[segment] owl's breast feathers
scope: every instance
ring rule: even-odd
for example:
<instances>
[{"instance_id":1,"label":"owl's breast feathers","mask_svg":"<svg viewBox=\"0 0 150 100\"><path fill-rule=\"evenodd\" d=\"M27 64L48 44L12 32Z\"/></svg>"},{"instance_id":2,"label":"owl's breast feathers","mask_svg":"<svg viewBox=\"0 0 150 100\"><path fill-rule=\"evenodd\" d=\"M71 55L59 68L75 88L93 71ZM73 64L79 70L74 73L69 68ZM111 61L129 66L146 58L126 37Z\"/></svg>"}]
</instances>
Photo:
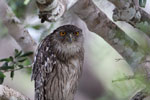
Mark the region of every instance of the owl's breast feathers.
<instances>
[{"instance_id":1,"label":"owl's breast feathers","mask_svg":"<svg viewBox=\"0 0 150 100\"><path fill-rule=\"evenodd\" d=\"M51 41L48 41L48 37L41 42L41 43L38 48L38 51L34 60L33 66L32 77L32 78L35 82L35 100L73 100L73 99L76 89L78 82L78 80L81 74L83 62L83 55L84 57L83 51L84 53L83 48L77 53L74 55L69 56L62 53L63 55L60 54L53 49L54 45L51 45ZM69 57L64 57L67 56ZM64 58L65 60L62 59Z\"/></svg>"}]
</instances>

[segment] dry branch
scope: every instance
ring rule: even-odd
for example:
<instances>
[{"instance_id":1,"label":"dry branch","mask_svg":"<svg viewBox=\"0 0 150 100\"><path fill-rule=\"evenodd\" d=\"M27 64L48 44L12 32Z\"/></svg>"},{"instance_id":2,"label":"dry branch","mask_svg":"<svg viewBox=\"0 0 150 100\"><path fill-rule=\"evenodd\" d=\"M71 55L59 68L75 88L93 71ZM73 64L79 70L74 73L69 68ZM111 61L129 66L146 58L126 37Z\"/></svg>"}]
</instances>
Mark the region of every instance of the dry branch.
<instances>
[{"instance_id":1,"label":"dry branch","mask_svg":"<svg viewBox=\"0 0 150 100\"><path fill-rule=\"evenodd\" d=\"M6 86L2 85L0 85L0 100L30 100L30 99L18 92Z\"/></svg>"},{"instance_id":2,"label":"dry branch","mask_svg":"<svg viewBox=\"0 0 150 100\"><path fill-rule=\"evenodd\" d=\"M58 20L65 12L66 11L75 4L78 0L36 0L37 5L39 9L39 18L41 18L41 22L43 23L44 21L48 21L50 22Z\"/></svg>"}]
</instances>

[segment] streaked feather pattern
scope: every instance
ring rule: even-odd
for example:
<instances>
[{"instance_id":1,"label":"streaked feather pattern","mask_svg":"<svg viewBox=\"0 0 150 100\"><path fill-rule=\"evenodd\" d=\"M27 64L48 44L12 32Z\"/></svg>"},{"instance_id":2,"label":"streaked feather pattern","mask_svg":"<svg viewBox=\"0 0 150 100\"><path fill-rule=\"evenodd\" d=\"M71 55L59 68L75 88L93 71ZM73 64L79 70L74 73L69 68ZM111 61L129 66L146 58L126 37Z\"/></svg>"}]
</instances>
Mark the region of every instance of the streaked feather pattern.
<instances>
[{"instance_id":1,"label":"streaked feather pattern","mask_svg":"<svg viewBox=\"0 0 150 100\"><path fill-rule=\"evenodd\" d=\"M80 29L75 26L71 25L64 25L66 26L62 26L54 31L54 32L46 37L41 43L38 48L36 56L34 60L33 67L32 76L32 80L36 81L35 82L35 100L72 100L74 99L74 95L76 91L77 87L78 81L81 75L83 62L84 56L83 41L83 37L82 32L80 37L74 37L77 38L73 43L69 44L69 43L65 41L61 42L59 39L61 38L56 34L60 34L57 32L64 30L66 31L69 30L68 32L75 31L80 31Z\"/></svg>"}]
</instances>

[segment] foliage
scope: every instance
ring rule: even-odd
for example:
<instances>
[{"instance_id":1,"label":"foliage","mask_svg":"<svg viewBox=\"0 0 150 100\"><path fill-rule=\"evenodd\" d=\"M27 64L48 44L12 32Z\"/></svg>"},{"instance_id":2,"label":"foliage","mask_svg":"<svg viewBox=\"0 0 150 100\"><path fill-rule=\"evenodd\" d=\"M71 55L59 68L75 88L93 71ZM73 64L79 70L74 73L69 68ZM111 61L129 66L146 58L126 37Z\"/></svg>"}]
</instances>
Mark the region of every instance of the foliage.
<instances>
[{"instance_id":1,"label":"foliage","mask_svg":"<svg viewBox=\"0 0 150 100\"><path fill-rule=\"evenodd\" d=\"M132 69L135 69L138 63L136 62L138 62L143 58L144 54L142 50L142 49L139 48L138 44L134 41L128 36L121 31L120 30L117 30L116 29L115 34L113 38L114 38L114 42L117 43L118 43L118 44L121 48L122 49L123 48L126 55L123 56L129 56L128 59L125 60L131 65Z\"/></svg>"},{"instance_id":2,"label":"foliage","mask_svg":"<svg viewBox=\"0 0 150 100\"><path fill-rule=\"evenodd\" d=\"M139 23L135 26L137 27L145 33L149 35L150 35L150 26L148 22L142 22L140 23Z\"/></svg>"},{"instance_id":3,"label":"foliage","mask_svg":"<svg viewBox=\"0 0 150 100\"><path fill-rule=\"evenodd\" d=\"M139 4L141 7L145 7L146 3L147 0L139 0Z\"/></svg>"},{"instance_id":4,"label":"foliage","mask_svg":"<svg viewBox=\"0 0 150 100\"><path fill-rule=\"evenodd\" d=\"M2 24L1 19L0 21L0 37L1 37L5 36L8 32L7 28Z\"/></svg>"},{"instance_id":5,"label":"foliage","mask_svg":"<svg viewBox=\"0 0 150 100\"><path fill-rule=\"evenodd\" d=\"M0 84L2 84L4 80L5 76L4 73L6 72L10 72L10 77L13 78L14 76L14 72L21 69L26 68L25 66L29 65L29 63L25 62L29 60L28 56L30 56L34 53L33 52L29 52L23 53L23 51L18 51L20 50L15 49L14 56L11 56L7 58L0 59L0 62L3 62L3 64L0 68Z\"/></svg>"},{"instance_id":6,"label":"foliage","mask_svg":"<svg viewBox=\"0 0 150 100\"><path fill-rule=\"evenodd\" d=\"M25 11L27 6L26 5L31 1L29 0L7 0L9 5L17 17L23 17L25 13Z\"/></svg>"},{"instance_id":7,"label":"foliage","mask_svg":"<svg viewBox=\"0 0 150 100\"><path fill-rule=\"evenodd\" d=\"M135 86L133 86L138 88L139 87L143 87L143 89L139 91L135 91L137 92L137 93L134 94L137 94L139 92L141 93L144 93L145 96L147 93L147 95L150 94L150 89L149 91L150 85L150 81L146 79L148 79L148 76L146 74L138 72L138 73L133 74L135 75L124 75L124 77L120 78L117 79L112 81L112 83L122 82L123 81L127 81L134 80L135 82ZM116 89L120 87L121 86L117 86L116 84ZM143 94L140 94L142 95L143 95ZM131 98L133 98L132 96Z\"/></svg>"}]
</instances>

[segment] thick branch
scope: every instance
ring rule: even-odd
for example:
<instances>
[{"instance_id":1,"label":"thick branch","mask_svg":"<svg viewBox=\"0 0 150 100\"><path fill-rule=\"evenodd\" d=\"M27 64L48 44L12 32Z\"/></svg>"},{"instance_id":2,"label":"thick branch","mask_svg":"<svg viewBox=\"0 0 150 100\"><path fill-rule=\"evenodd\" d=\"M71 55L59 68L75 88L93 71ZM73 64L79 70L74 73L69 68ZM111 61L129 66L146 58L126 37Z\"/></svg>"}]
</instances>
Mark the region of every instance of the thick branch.
<instances>
[{"instance_id":1,"label":"thick branch","mask_svg":"<svg viewBox=\"0 0 150 100\"><path fill-rule=\"evenodd\" d=\"M8 32L16 41L20 46L24 52L31 51L35 52L34 51L36 47L36 44L32 38L29 34L28 30L26 30L22 24L21 24L19 19L14 15L10 8L6 3L5 0L0 0L0 22L1 20L3 24L7 27L8 31ZM33 56L31 56L31 59L33 59Z\"/></svg>"},{"instance_id":2,"label":"thick branch","mask_svg":"<svg viewBox=\"0 0 150 100\"><path fill-rule=\"evenodd\" d=\"M146 57L142 59L139 59L136 63L136 65L139 65L134 67L137 67L135 68L139 67L143 67L144 71L145 70L144 74L147 76L145 78L149 79L150 75L149 65L150 65L148 61L147 63L147 59L149 59L149 58L148 54L149 56L150 44L150 39L146 34L135 28L134 28L128 24L124 22L113 22L121 29L130 37L134 40L136 41L136 42L139 46L140 47L146 52L144 53L148 56L143 55ZM100 7L101 2L100 2L97 0L93 0L95 5L100 9L102 10L103 8ZM137 60L137 58L132 58L132 61ZM111 12L110 8L109 11L107 10L108 12L106 13L111 13ZM142 63L142 65L140 64L138 63ZM131 56L129 57L132 57L132 53ZM126 60L128 60L127 57ZM137 45L136 47L138 47Z\"/></svg>"},{"instance_id":3,"label":"thick branch","mask_svg":"<svg viewBox=\"0 0 150 100\"><path fill-rule=\"evenodd\" d=\"M134 25L134 24L139 22L143 22L148 21L146 22L150 23L150 15L142 9L140 8L138 0L107 0L109 1L115 5L116 7L115 12L114 10L113 16L114 20L119 21L125 21L129 23ZM115 13L116 12L118 13Z\"/></svg>"},{"instance_id":4,"label":"thick branch","mask_svg":"<svg viewBox=\"0 0 150 100\"><path fill-rule=\"evenodd\" d=\"M130 3L128 4L133 3L135 3L133 4L137 7L139 7L139 0L107 0L114 4L117 8L121 8L125 7L126 3Z\"/></svg>"},{"instance_id":5,"label":"thick branch","mask_svg":"<svg viewBox=\"0 0 150 100\"><path fill-rule=\"evenodd\" d=\"M125 22L121 22L117 21L119 22L114 22L110 16L109 20L110 19L121 29L131 38L136 41L136 43L146 52L144 53L148 53L149 55L150 45L150 38L143 32L133 27L127 23ZM101 2L97 1L98 0L93 0L95 5L100 9L102 10L101 6ZM111 9L108 10L107 9L107 13L111 13L111 10L113 10L113 9L109 10ZM109 3L110 6L111 4L112 3L107 2L108 3ZM104 12L106 12L105 10Z\"/></svg>"},{"instance_id":6,"label":"thick branch","mask_svg":"<svg viewBox=\"0 0 150 100\"><path fill-rule=\"evenodd\" d=\"M41 18L41 22L48 21L50 22L58 20L65 12L67 10L75 4L78 0L36 0L36 2L40 12L39 13L39 17Z\"/></svg>"},{"instance_id":7,"label":"thick branch","mask_svg":"<svg viewBox=\"0 0 150 100\"><path fill-rule=\"evenodd\" d=\"M105 40L115 49L128 61L132 61L127 63L132 63L130 62L134 63L136 62L130 60L133 60L132 52L128 52L130 51L134 51L135 52L137 45L134 41L127 36L126 37L125 33L121 30L110 20L108 18L102 11L97 8L91 0L83 0L79 2L74 6L73 11L85 22L87 26L90 31L94 32L100 36ZM131 45L126 46L125 47L125 42L127 42Z\"/></svg>"},{"instance_id":8,"label":"thick branch","mask_svg":"<svg viewBox=\"0 0 150 100\"><path fill-rule=\"evenodd\" d=\"M18 92L6 86L0 85L0 100L30 100L30 99Z\"/></svg>"}]
</instances>

